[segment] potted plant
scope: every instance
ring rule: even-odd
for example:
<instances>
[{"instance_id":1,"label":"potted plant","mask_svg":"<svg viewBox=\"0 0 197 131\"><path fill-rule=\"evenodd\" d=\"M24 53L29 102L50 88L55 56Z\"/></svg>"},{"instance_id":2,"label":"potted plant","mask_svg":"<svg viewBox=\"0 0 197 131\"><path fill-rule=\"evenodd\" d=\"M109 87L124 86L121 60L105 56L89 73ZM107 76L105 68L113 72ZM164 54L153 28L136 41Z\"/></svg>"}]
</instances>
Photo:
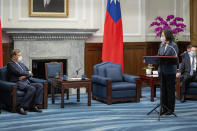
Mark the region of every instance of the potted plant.
<instances>
[{"instance_id":1,"label":"potted plant","mask_svg":"<svg viewBox=\"0 0 197 131\"><path fill-rule=\"evenodd\" d=\"M151 65L148 65L144 67L145 68L142 68L146 70L146 74L149 75L151 75L152 71L153 68L155 68Z\"/></svg>"}]
</instances>

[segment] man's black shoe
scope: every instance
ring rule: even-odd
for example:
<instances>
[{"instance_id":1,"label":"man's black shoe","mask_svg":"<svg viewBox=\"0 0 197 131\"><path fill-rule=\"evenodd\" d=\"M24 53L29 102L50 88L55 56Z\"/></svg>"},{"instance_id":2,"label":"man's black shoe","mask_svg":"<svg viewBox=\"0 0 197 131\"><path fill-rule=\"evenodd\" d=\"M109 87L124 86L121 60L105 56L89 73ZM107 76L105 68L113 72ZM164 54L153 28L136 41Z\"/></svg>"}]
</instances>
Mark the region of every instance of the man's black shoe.
<instances>
[{"instance_id":1,"label":"man's black shoe","mask_svg":"<svg viewBox=\"0 0 197 131\"><path fill-rule=\"evenodd\" d=\"M41 112L43 111L36 106L35 106L28 111L33 112Z\"/></svg>"},{"instance_id":2,"label":"man's black shoe","mask_svg":"<svg viewBox=\"0 0 197 131\"><path fill-rule=\"evenodd\" d=\"M25 108L20 107L19 110L19 112L18 113L23 115L27 115L27 112L23 109Z\"/></svg>"}]
</instances>

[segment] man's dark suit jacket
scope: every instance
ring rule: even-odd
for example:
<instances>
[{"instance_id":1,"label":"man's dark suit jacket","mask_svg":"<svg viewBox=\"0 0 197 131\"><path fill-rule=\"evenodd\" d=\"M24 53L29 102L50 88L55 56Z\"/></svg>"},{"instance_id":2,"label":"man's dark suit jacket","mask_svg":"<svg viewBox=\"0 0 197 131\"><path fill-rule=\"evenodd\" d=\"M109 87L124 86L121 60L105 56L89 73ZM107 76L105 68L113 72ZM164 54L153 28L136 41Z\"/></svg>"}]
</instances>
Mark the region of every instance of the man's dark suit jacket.
<instances>
[{"instance_id":1,"label":"man's dark suit jacket","mask_svg":"<svg viewBox=\"0 0 197 131\"><path fill-rule=\"evenodd\" d=\"M184 58L185 59L189 58L189 53L187 52L185 52L180 55L182 58L182 62Z\"/></svg>"},{"instance_id":2,"label":"man's dark suit jacket","mask_svg":"<svg viewBox=\"0 0 197 131\"><path fill-rule=\"evenodd\" d=\"M190 76L191 65L190 58L189 56L188 58L184 59L183 60L181 64L180 68L178 72L182 72L180 73L184 76Z\"/></svg>"},{"instance_id":3,"label":"man's dark suit jacket","mask_svg":"<svg viewBox=\"0 0 197 131\"><path fill-rule=\"evenodd\" d=\"M18 66L15 62L11 61L10 61L7 66L8 76L8 81L12 82L16 82L18 87L20 88L18 89L24 90L27 86L27 84L29 84L28 78L30 77L29 70L23 63L18 62L18 63L21 67ZM20 75L21 76L27 76L27 78L22 80L19 80Z\"/></svg>"},{"instance_id":4,"label":"man's dark suit jacket","mask_svg":"<svg viewBox=\"0 0 197 131\"><path fill-rule=\"evenodd\" d=\"M64 0L51 0L48 6L46 7L44 7L44 0L33 0L33 12L53 12L62 13L66 11L64 11L64 7L65 5Z\"/></svg>"}]
</instances>

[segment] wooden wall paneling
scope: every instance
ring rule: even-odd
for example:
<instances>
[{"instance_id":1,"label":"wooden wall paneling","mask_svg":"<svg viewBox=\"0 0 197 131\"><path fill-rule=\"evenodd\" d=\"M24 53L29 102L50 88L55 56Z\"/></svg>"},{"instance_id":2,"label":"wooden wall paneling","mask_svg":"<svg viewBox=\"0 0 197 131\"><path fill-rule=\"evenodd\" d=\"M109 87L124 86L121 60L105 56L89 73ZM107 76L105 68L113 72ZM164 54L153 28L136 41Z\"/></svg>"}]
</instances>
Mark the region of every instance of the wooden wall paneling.
<instances>
[{"instance_id":1,"label":"wooden wall paneling","mask_svg":"<svg viewBox=\"0 0 197 131\"><path fill-rule=\"evenodd\" d=\"M143 73L143 69L141 68L143 68L145 64L143 62L143 56L146 55L146 45L143 43L125 43L124 46L124 72L128 74L137 75L138 75Z\"/></svg>"},{"instance_id":2,"label":"wooden wall paneling","mask_svg":"<svg viewBox=\"0 0 197 131\"><path fill-rule=\"evenodd\" d=\"M160 45L160 42L146 42L147 48L147 53L146 51L147 54L145 55L157 55L158 54L158 50Z\"/></svg>"},{"instance_id":3,"label":"wooden wall paneling","mask_svg":"<svg viewBox=\"0 0 197 131\"><path fill-rule=\"evenodd\" d=\"M160 42L146 42L147 46L147 50L146 55L154 56L158 54L158 50L160 45ZM158 68L158 66L156 65L154 65L154 69L152 70L157 70ZM145 69L143 73L145 74ZM147 64L146 63L146 65L147 65Z\"/></svg>"},{"instance_id":4,"label":"wooden wall paneling","mask_svg":"<svg viewBox=\"0 0 197 131\"><path fill-rule=\"evenodd\" d=\"M85 73L88 78L91 78L91 76L93 73L93 67L94 65L102 62L102 58L101 60L102 54L102 44L100 43L86 43L85 50Z\"/></svg>"},{"instance_id":5,"label":"wooden wall paneling","mask_svg":"<svg viewBox=\"0 0 197 131\"><path fill-rule=\"evenodd\" d=\"M193 45L197 45L197 0L190 0L190 38Z\"/></svg>"},{"instance_id":6,"label":"wooden wall paneling","mask_svg":"<svg viewBox=\"0 0 197 131\"><path fill-rule=\"evenodd\" d=\"M2 44L3 48L3 66L7 65L10 60L10 53L13 48L12 43L4 43Z\"/></svg>"},{"instance_id":7,"label":"wooden wall paneling","mask_svg":"<svg viewBox=\"0 0 197 131\"><path fill-rule=\"evenodd\" d=\"M178 54L179 58L179 63L183 62L182 61L182 57L180 55L187 50L187 45L192 44L189 42L183 42L181 41L177 43L179 51L179 56Z\"/></svg>"}]
</instances>

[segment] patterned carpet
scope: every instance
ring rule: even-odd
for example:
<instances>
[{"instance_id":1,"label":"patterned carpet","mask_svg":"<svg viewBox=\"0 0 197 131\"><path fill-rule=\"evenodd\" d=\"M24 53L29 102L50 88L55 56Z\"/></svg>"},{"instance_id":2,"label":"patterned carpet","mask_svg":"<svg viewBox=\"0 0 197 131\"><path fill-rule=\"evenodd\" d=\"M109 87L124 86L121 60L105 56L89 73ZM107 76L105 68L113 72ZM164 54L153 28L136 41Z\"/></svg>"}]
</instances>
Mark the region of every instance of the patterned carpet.
<instances>
[{"instance_id":1,"label":"patterned carpet","mask_svg":"<svg viewBox=\"0 0 197 131\"><path fill-rule=\"evenodd\" d=\"M155 102L150 102L150 88L143 88L141 102L139 103L124 103L118 104L108 105L92 100L92 106L88 107L87 104L87 95L83 94L79 103L76 102L76 95L71 96L69 100L65 100L65 108L60 108L60 97L56 97L56 104L51 104L51 100L49 97L49 108L44 110L43 109L43 113L39 113L29 112L27 116L23 116L16 113L5 112L4 109L0 115L0 131L28 131L30 130L45 131L81 131L142 131L197 131L197 101L186 101L185 103L181 103L178 101L176 101L176 107L175 112L178 117L170 116L162 116L160 121L157 120L158 116L156 112L154 112L150 115L146 115L153 107L159 103L159 90L157 90L157 97L155 98Z\"/></svg>"}]
</instances>

